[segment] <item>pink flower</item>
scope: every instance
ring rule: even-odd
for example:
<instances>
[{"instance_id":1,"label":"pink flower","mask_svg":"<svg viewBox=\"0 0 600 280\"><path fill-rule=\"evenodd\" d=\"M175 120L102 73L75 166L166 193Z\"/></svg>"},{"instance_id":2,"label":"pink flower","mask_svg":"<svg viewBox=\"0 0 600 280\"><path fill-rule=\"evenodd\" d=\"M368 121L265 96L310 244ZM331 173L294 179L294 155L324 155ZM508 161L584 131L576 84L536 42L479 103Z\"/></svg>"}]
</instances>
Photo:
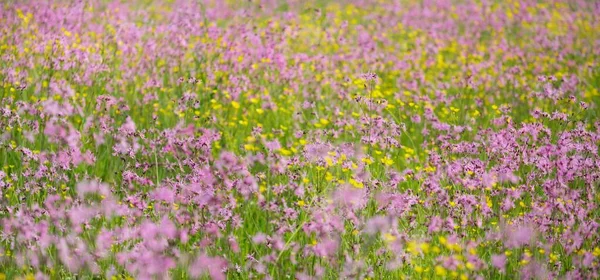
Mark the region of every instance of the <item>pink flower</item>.
<instances>
[{"instance_id":1,"label":"pink flower","mask_svg":"<svg viewBox=\"0 0 600 280\"><path fill-rule=\"evenodd\" d=\"M383 216L377 216L368 220L365 226L364 232L370 235L372 235L383 232L387 231L391 226L392 225L391 220L389 217Z\"/></svg>"},{"instance_id":2,"label":"pink flower","mask_svg":"<svg viewBox=\"0 0 600 280\"><path fill-rule=\"evenodd\" d=\"M338 247L339 242L337 240L333 239L326 239L316 244L313 250L317 256L322 257L328 257L333 256L336 254Z\"/></svg>"},{"instance_id":3,"label":"pink flower","mask_svg":"<svg viewBox=\"0 0 600 280\"><path fill-rule=\"evenodd\" d=\"M252 239L252 241L256 244L263 244L267 242L267 236L263 233L257 233Z\"/></svg>"},{"instance_id":4,"label":"pink flower","mask_svg":"<svg viewBox=\"0 0 600 280\"><path fill-rule=\"evenodd\" d=\"M105 196L105 197L110 195L110 190L108 186L108 185L95 181L85 181L77 184L76 189L79 197L83 198L86 194L92 193L96 193Z\"/></svg>"},{"instance_id":5,"label":"pink flower","mask_svg":"<svg viewBox=\"0 0 600 280\"><path fill-rule=\"evenodd\" d=\"M174 203L175 199L175 194L173 190L165 187L161 187L153 191L152 194L153 199L166 202L169 203Z\"/></svg>"},{"instance_id":6,"label":"pink flower","mask_svg":"<svg viewBox=\"0 0 600 280\"><path fill-rule=\"evenodd\" d=\"M505 254L500 254L498 255L492 255L491 260L492 265L496 268L503 272L505 271L505 267L506 265L507 259Z\"/></svg>"},{"instance_id":7,"label":"pink flower","mask_svg":"<svg viewBox=\"0 0 600 280\"><path fill-rule=\"evenodd\" d=\"M202 253L189 267L189 272L192 277L199 277L206 273L214 280L223 280L227 278L224 272L227 268L227 262L225 259L218 257L210 257Z\"/></svg>"},{"instance_id":8,"label":"pink flower","mask_svg":"<svg viewBox=\"0 0 600 280\"><path fill-rule=\"evenodd\" d=\"M514 248L523 246L529 244L532 240L534 236L534 232L533 228L526 226L520 226L515 228L509 229L507 233L508 234L506 244L506 246Z\"/></svg>"},{"instance_id":9,"label":"pink flower","mask_svg":"<svg viewBox=\"0 0 600 280\"><path fill-rule=\"evenodd\" d=\"M119 128L119 132L125 135L125 136L129 136L134 134L136 130L136 128L135 124L131 118L131 117L128 116L124 124Z\"/></svg>"}]
</instances>

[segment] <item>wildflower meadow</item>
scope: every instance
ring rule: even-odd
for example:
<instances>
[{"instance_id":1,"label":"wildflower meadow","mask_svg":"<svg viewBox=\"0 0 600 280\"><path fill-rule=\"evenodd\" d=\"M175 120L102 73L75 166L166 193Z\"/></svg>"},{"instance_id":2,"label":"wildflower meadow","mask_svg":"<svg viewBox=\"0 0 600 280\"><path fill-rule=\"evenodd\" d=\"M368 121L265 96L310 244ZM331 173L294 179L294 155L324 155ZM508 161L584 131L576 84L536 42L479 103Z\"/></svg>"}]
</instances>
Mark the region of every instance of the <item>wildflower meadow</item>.
<instances>
[{"instance_id":1,"label":"wildflower meadow","mask_svg":"<svg viewBox=\"0 0 600 280\"><path fill-rule=\"evenodd\" d=\"M0 2L0 280L12 279L462 279L600 279L600 2L591 0L336 0L116 0L9 0Z\"/></svg>"}]
</instances>

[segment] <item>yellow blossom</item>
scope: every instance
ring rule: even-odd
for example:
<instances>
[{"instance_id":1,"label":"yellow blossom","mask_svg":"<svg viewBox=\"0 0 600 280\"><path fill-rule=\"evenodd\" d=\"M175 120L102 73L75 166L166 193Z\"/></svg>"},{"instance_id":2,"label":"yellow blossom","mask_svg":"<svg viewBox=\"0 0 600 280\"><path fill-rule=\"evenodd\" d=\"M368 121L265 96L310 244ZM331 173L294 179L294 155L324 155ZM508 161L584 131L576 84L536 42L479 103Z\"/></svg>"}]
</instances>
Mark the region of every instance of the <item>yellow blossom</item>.
<instances>
[{"instance_id":1,"label":"yellow blossom","mask_svg":"<svg viewBox=\"0 0 600 280\"><path fill-rule=\"evenodd\" d=\"M447 272L445 268L439 265L436 265L435 268L435 274L438 276L442 276L440 277L446 276Z\"/></svg>"},{"instance_id":2,"label":"yellow blossom","mask_svg":"<svg viewBox=\"0 0 600 280\"><path fill-rule=\"evenodd\" d=\"M394 161L388 157L384 157L386 158L382 158L381 161L384 165L389 166L395 163L394 162Z\"/></svg>"}]
</instances>

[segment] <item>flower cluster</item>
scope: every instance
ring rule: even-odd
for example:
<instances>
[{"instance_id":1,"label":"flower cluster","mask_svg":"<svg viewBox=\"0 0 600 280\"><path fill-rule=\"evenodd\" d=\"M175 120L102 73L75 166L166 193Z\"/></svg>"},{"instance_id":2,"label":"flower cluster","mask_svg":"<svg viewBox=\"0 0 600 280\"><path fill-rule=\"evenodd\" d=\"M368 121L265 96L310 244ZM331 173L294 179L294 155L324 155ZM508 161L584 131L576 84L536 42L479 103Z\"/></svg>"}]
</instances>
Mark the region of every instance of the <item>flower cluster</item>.
<instances>
[{"instance_id":1,"label":"flower cluster","mask_svg":"<svg viewBox=\"0 0 600 280\"><path fill-rule=\"evenodd\" d=\"M251 279L514 279L600 279L600 117L600 5L593 1L480 0L392 1L230 1L192 0L124 1L11 1L0 5L0 218L0 279Z\"/></svg>"}]
</instances>

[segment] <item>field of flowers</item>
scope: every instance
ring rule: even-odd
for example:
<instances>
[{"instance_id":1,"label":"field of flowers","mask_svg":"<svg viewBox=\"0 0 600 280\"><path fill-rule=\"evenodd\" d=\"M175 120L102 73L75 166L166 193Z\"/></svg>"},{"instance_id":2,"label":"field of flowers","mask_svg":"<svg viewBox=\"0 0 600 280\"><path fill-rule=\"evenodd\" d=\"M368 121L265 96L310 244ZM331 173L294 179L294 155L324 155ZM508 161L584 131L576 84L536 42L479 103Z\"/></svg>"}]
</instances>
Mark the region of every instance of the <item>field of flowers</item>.
<instances>
[{"instance_id":1,"label":"field of flowers","mask_svg":"<svg viewBox=\"0 0 600 280\"><path fill-rule=\"evenodd\" d=\"M232 1L211 0L115 1L97 0L61 1L29 1L0 2L0 279L552 279L600 279L600 14L599 1L478 0Z\"/></svg>"}]
</instances>

